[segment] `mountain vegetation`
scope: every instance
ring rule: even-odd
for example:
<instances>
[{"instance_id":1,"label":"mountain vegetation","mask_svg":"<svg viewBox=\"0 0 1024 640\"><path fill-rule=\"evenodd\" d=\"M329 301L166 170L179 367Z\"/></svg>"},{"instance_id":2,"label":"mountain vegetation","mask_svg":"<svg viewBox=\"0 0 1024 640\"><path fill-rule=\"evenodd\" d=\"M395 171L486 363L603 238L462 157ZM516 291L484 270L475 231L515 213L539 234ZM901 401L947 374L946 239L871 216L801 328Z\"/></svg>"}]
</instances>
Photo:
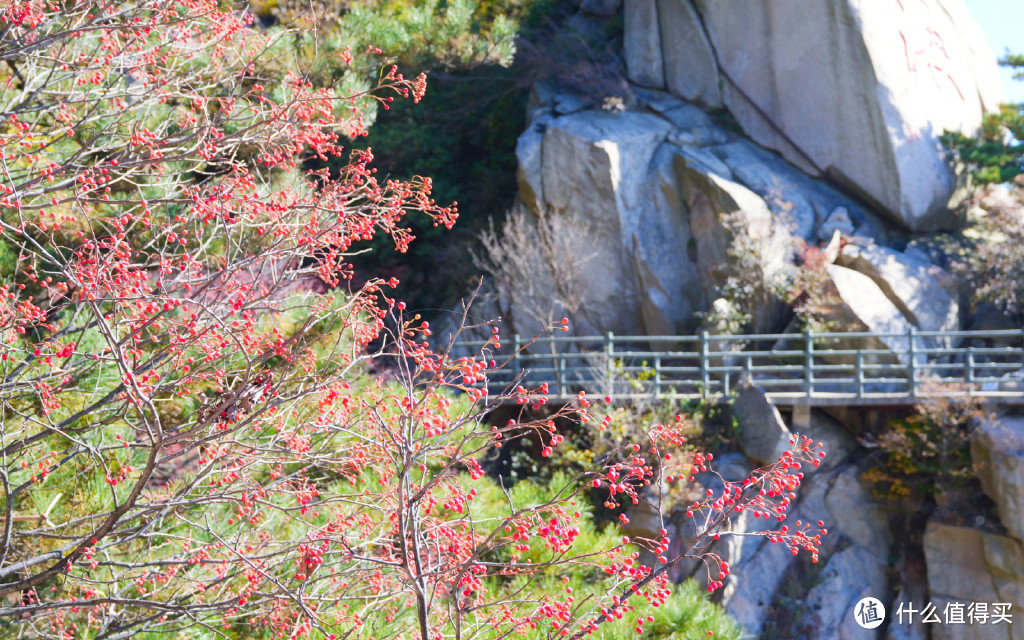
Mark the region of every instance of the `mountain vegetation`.
<instances>
[{"instance_id":1,"label":"mountain vegetation","mask_svg":"<svg viewBox=\"0 0 1024 640\"><path fill-rule=\"evenodd\" d=\"M542 413L547 388L484 389L503 340L496 326L484 350L465 357L431 345L431 325L396 296L397 277L355 272L353 256L381 241L400 253L431 239L413 227L447 230L459 217L456 205L437 201L431 177L378 174L373 151L361 144L382 112L424 99L427 74L405 75L395 60L444 68L508 62L511 22L493 6L462 3L270 3L248 10L210 0L103 2L0 2L0 336L0 633L16 638L534 638L642 635L671 638L740 637L737 625L703 595L720 590L731 570L716 541L734 535L732 523L739 515L783 523L807 468L821 463L821 445L795 436L779 459L715 490L696 494L689 481L713 470L714 455L692 448L693 423L684 414L639 421L619 438L603 437L614 419L612 408L585 395ZM503 448L534 447L540 462L563 450L568 428L603 444L532 476L512 478L491 467ZM666 527L629 531L630 507L641 499L672 500L685 508L693 534L672 550ZM825 525L802 520L746 534L816 560ZM701 584L673 585L668 573L686 561L700 567ZM519 408L508 420L493 420L498 403Z\"/></svg>"}]
</instances>

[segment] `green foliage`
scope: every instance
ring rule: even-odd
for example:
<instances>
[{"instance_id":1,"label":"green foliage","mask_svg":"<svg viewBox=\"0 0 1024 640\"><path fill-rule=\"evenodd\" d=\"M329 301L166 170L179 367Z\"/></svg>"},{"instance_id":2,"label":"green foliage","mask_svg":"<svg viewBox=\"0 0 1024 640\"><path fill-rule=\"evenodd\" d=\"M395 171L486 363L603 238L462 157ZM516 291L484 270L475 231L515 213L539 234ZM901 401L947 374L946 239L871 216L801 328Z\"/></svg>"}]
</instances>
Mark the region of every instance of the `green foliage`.
<instances>
[{"instance_id":1,"label":"green foliage","mask_svg":"<svg viewBox=\"0 0 1024 640\"><path fill-rule=\"evenodd\" d=\"M481 64L510 65L515 51L516 22L506 13L494 13L485 17L482 4L474 0L419 0L400 2L372 0L352 4L350 9L339 22L342 39L348 42L362 42L382 49L386 55L395 57L404 68L422 68L426 66L459 67L472 67Z\"/></svg>"},{"instance_id":2,"label":"green foliage","mask_svg":"<svg viewBox=\"0 0 1024 640\"><path fill-rule=\"evenodd\" d=\"M428 220L410 220L412 233L420 239L403 255L386 242L376 242L352 263L363 273L395 275L402 282L395 295L426 314L441 302L459 298L472 288L476 273L467 251L489 218L507 210L515 198L516 189L514 144L524 127L529 80L524 81L522 69L511 70L521 23L527 31L541 28L567 4L556 0L315 0L271 0L251 3L266 20L302 29L303 36L295 36L280 45L293 49L293 65L321 81L355 81L342 60L348 52L358 60L370 48L380 49L386 58L397 62L406 75L429 74L429 90L419 105L395 102L373 114L374 127L359 146L372 149L380 173L396 178L427 174L433 178L433 195L438 202L458 202L460 218L455 237L448 233L442 243L439 230Z\"/></svg>"},{"instance_id":3,"label":"green foliage","mask_svg":"<svg viewBox=\"0 0 1024 640\"><path fill-rule=\"evenodd\" d=\"M577 6L566 0L465 0L444 3L437 0L364 0L348 3L335 28L352 42L379 47L408 74L427 72L430 89L418 105L392 103L387 111L379 111L373 128L360 145L372 149L380 172L398 179L420 174L433 177L433 195L439 203L457 202L460 216L454 235L448 232L440 242L439 230L426 220L410 220L412 232L420 239L403 255L384 243L375 243L371 250L352 261L360 272L395 275L402 282L394 294L428 317L441 305L463 297L475 287L479 274L470 256L489 220L500 221L513 204L517 193L515 145L525 126L528 91L533 81L547 77L574 89L622 94L616 83L619 74L606 72L602 67L615 64L617 56L595 49L564 24ZM620 26L612 21L609 27L612 38ZM306 5L309 0L293 0L293 4Z\"/></svg>"},{"instance_id":4,"label":"green foliage","mask_svg":"<svg viewBox=\"0 0 1024 640\"><path fill-rule=\"evenodd\" d=\"M933 500L943 492L964 486L973 477L970 450L971 437L975 426L985 415L977 399L952 393L960 389L935 387L928 390L936 393L916 406L914 414L906 418L892 420L887 430L878 437L877 444L883 456L879 464L865 472L865 479L874 483L878 495L892 499L911 498L919 500Z\"/></svg>"},{"instance_id":5,"label":"green foliage","mask_svg":"<svg viewBox=\"0 0 1024 640\"><path fill-rule=\"evenodd\" d=\"M10 284L14 282L17 271L17 253L10 243L0 240L0 284Z\"/></svg>"},{"instance_id":6,"label":"green foliage","mask_svg":"<svg viewBox=\"0 0 1024 640\"><path fill-rule=\"evenodd\" d=\"M1007 53L999 61L1000 65L1015 69L1014 78L1018 80L1024 80L1024 59L1024 55Z\"/></svg>"},{"instance_id":7,"label":"green foliage","mask_svg":"<svg viewBox=\"0 0 1024 640\"><path fill-rule=\"evenodd\" d=\"M605 640L625 640L632 638L675 640L695 640L708 638L711 631L716 639L739 640L741 630L735 621L719 605L709 602L705 591L695 579L677 586L665 603L656 609L645 603L632 613L637 617L654 616L654 620L644 626L644 633L638 636L631 625L621 623L609 625L602 630L601 637ZM556 498L556 488L572 486L571 477L559 470L547 481L523 480L506 492L495 483L490 483L480 490L475 499L475 518L480 521L499 518L508 512L509 503L519 507L547 503ZM516 591L521 585L513 579L506 584L510 597L514 592L516 600L531 601L538 600L552 593L569 588L577 602L584 603L601 589L598 568L592 568L594 575L589 575L586 567L582 565L570 575L552 572L548 580L533 584L528 592ZM598 529L589 505L581 502L576 507L586 516L575 544L582 550L612 547L619 533L611 524ZM534 539L528 552L522 554L522 560L535 563L545 562L549 553L538 540ZM547 638L547 629L538 629L535 638Z\"/></svg>"},{"instance_id":8,"label":"green foliage","mask_svg":"<svg viewBox=\"0 0 1024 640\"><path fill-rule=\"evenodd\" d=\"M958 132L946 132L939 138L947 149L949 158L956 164L963 164L975 181L980 184L1005 183L1024 172L1024 104L1002 104L997 113L986 114L983 118L982 129L977 136L970 137ZM1024 68L1024 55L1007 54L998 63L1016 69ZM1024 71L1019 71L1013 76L1019 80L1024 79Z\"/></svg>"},{"instance_id":9,"label":"green foliage","mask_svg":"<svg viewBox=\"0 0 1024 640\"><path fill-rule=\"evenodd\" d=\"M600 637L604 640L627 640L627 638L678 640L705 640L712 638L719 640L739 640L742 635L742 628L719 605L710 603L704 590L694 578L678 586L665 603L657 609L654 621L645 626L642 634L638 635L632 630L622 625L614 627Z\"/></svg>"},{"instance_id":10,"label":"green foliage","mask_svg":"<svg viewBox=\"0 0 1024 640\"><path fill-rule=\"evenodd\" d=\"M950 157L955 163L963 163L970 172L974 180L981 184L1008 182L1024 171L1024 145L1020 142L1024 137L1024 105L1013 105L1003 104L998 112L984 115L981 133L974 137L969 137L957 132L945 132L940 139L946 147Z\"/></svg>"},{"instance_id":11,"label":"green foliage","mask_svg":"<svg viewBox=\"0 0 1024 640\"><path fill-rule=\"evenodd\" d=\"M414 234L419 238L405 255L395 251L392 244L376 243L373 251L353 260L359 269L396 274L402 282L396 295L418 310L436 308L439 302L458 298L473 286L476 274L468 250L490 217L509 208L517 191L515 144L525 125L526 93L511 70L492 65L469 70L431 73L428 92L418 105L396 104L381 115L363 144L372 149L381 172L396 177L416 175L432 175L434 197L440 202L458 202L460 219L453 232L440 230L428 220L409 221Z\"/></svg>"},{"instance_id":12,"label":"green foliage","mask_svg":"<svg viewBox=\"0 0 1024 640\"><path fill-rule=\"evenodd\" d=\"M346 49L357 57L367 50L378 49L405 69L442 68L468 68L483 64L510 65L514 54L518 18L530 4L519 2L496 2L470 0L251 0L251 7L267 22L280 24L302 32L292 40L297 48L316 47L321 53Z\"/></svg>"}]
</instances>

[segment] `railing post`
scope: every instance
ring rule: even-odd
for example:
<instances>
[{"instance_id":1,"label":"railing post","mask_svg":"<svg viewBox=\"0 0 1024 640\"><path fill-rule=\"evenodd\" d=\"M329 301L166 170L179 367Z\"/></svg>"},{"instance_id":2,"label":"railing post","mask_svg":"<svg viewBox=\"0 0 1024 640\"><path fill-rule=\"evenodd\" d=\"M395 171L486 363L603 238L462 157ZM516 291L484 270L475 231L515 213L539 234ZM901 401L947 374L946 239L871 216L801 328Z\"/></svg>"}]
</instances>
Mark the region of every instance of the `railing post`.
<instances>
[{"instance_id":1,"label":"railing post","mask_svg":"<svg viewBox=\"0 0 1024 640\"><path fill-rule=\"evenodd\" d=\"M557 357L557 374L558 396L560 400L564 399L568 396L565 392L565 353L560 351Z\"/></svg>"},{"instance_id":2,"label":"railing post","mask_svg":"<svg viewBox=\"0 0 1024 640\"><path fill-rule=\"evenodd\" d=\"M654 384L653 395L655 400L660 399L661 373L661 355L657 353L654 357Z\"/></svg>"},{"instance_id":3,"label":"railing post","mask_svg":"<svg viewBox=\"0 0 1024 640\"><path fill-rule=\"evenodd\" d=\"M908 353L910 372L910 398L917 398L917 372L916 361L915 338L916 329L912 326L907 330L908 346Z\"/></svg>"},{"instance_id":4,"label":"railing post","mask_svg":"<svg viewBox=\"0 0 1024 640\"><path fill-rule=\"evenodd\" d=\"M701 393L702 397L708 398L710 391L710 377L709 334L706 330L701 332L700 337L700 365Z\"/></svg>"},{"instance_id":5,"label":"railing post","mask_svg":"<svg viewBox=\"0 0 1024 640\"><path fill-rule=\"evenodd\" d=\"M966 376L968 384L973 384L975 379L975 370L974 349L973 345L967 346L966 361Z\"/></svg>"},{"instance_id":6,"label":"railing post","mask_svg":"<svg viewBox=\"0 0 1024 640\"><path fill-rule=\"evenodd\" d=\"M513 375L515 379L518 376L522 369L520 358L521 344L521 337L519 333L514 333L512 341L513 357L512 361L513 367Z\"/></svg>"},{"instance_id":7,"label":"railing post","mask_svg":"<svg viewBox=\"0 0 1024 640\"><path fill-rule=\"evenodd\" d=\"M862 349L858 349L857 354L856 374L857 384L857 397L862 399L864 392L864 386L865 382L864 375L864 357Z\"/></svg>"},{"instance_id":8,"label":"railing post","mask_svg":"<svg viewBox=\"0 0 1024 640\"><path fill-rule=\"evenodd\" d=\"M814 393L813 355L813 332L809 327L805 332L805 345L804 354L805 358L804 373L805 378L804 383L805 393L809 399Z\"/></svg>"},{"instance_id":9,"label":"railing post","mask_svg":"<svg viewBox=\"0 0 1024 640\"><path fill-rule=\"evenodd\" d=\"M614 356L614 333L610 331L606 333L605 340L606 370L607 381L608 387L606 392L608 396L614 395L614 364L613 360Z\"/></svg>"}]
</instances>

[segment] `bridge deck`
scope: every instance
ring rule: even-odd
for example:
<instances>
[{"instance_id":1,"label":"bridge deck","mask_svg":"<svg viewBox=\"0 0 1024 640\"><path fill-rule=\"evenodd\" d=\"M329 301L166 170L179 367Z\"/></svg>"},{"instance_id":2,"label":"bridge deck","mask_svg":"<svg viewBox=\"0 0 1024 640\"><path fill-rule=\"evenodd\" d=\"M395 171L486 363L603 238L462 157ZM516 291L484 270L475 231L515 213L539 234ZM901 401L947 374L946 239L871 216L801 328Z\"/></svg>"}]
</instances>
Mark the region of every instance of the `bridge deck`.
<instances>
[{"instance_id":1,"label":"bridge deck","mask_svg":"<svg viewBox=\"0 0 1024 640\"><path fill-rule=\"evenodd\" d=\"M455 343L455 350L487 353L499 363L486 384L491 391L519 384L535 389L546 384L548 398L566 399L584 391L589 395L612 396L617 400L670 400L729 397L741 377L749 377L779 405L831 405L880 406L913 404L929 396L970 395L991 403L1024 404L1024 330L929 332L911 330L905 333L819 333L718 336L705 333L695 336L543 336L527 341L517 335L497 350L489 340L462 340Z\"/></svg>"}]
</instances>

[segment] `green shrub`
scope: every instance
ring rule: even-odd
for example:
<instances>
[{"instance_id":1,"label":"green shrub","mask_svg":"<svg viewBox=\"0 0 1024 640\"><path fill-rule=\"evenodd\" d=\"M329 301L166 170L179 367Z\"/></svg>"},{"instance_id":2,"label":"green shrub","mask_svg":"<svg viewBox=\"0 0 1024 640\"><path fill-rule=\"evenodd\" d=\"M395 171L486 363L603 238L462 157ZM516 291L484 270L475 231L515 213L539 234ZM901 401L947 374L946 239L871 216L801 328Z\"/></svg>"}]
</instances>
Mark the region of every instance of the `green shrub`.
<instances>
[{"instance_id":1,"label":"green shrub","mask_svg":"<svg viewBox=\"0 0 1024 640\"><path fill-rule=\"evenodd\" d=\"M982 184L1007 182L1024 172L1024 104L1002 104L997 112L984 115L981 131L977 136L969 137L957 132L946 131L941 138L953 163L962 163L975 181ZM1000 65L1018 69L1024 68L1024 56L1009 54L998 61ZM1019 80L1024 79L1024 72L1017 72L1014 77Z\"/></svg>"}]
</instances>

